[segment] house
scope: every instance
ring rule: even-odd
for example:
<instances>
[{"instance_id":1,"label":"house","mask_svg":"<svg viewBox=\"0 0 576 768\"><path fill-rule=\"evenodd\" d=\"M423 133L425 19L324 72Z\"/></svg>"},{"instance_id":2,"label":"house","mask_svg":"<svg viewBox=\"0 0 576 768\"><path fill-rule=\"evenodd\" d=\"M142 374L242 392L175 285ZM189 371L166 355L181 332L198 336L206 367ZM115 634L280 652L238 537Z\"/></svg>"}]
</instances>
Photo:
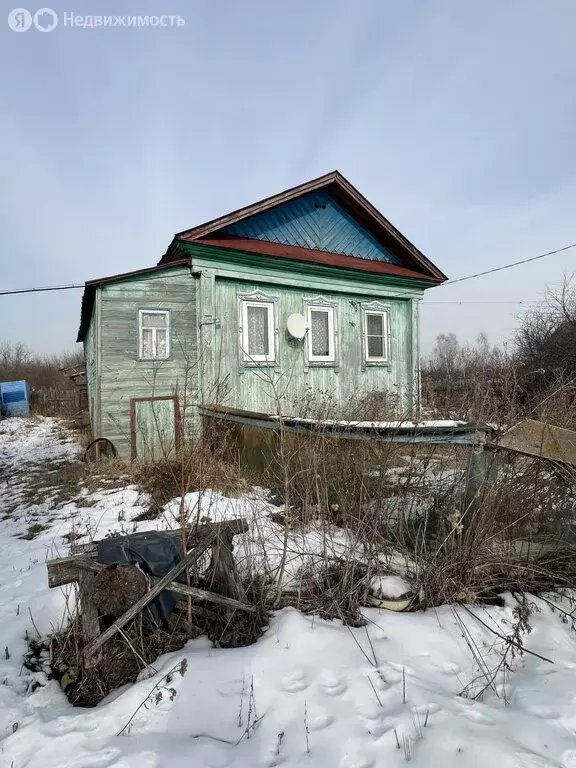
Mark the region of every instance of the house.
<instances>
[{"instance_id":1,"label":"house","mask_svg":"<svg viewBox=\"0 0 576 768\"><path fill-rule=\"evenodd\" d=\"M447 278L338 172L333 172L176 235L156 266L87 282L83 297L78 341L84 344L91 420L94 436L111 439L121 457L148 458L174 446L182 429L196 435L200 428L197 403L212 403L275 414L281 397L283 412L294 415L309 395L329 396L338 404L357 402L374 392L393 394L402 410L412 407L419 398L419 302L426 288L440 284Z\"/></svg>"}]
</instances>

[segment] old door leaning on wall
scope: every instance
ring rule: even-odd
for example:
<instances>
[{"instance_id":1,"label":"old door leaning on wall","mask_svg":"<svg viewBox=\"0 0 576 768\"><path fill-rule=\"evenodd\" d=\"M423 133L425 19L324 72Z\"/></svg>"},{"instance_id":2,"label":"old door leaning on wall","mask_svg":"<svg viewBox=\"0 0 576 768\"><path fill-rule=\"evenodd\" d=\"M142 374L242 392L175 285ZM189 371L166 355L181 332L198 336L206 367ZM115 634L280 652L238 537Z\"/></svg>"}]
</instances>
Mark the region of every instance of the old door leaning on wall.
<instances>
[{"instance_id":1,"label":"old door leaning on wall","mask_svg":"<svg viewBox=\"0 0 576 768\"><path fill-rule=\"evenodd\" d=\"M180 439L180 421L178 399L175 395L164 397L134 398L130 400L131 414L131 450L132 458L142 461L156 461L162 459L174 457Z\"/></svg>"}]
</instances>

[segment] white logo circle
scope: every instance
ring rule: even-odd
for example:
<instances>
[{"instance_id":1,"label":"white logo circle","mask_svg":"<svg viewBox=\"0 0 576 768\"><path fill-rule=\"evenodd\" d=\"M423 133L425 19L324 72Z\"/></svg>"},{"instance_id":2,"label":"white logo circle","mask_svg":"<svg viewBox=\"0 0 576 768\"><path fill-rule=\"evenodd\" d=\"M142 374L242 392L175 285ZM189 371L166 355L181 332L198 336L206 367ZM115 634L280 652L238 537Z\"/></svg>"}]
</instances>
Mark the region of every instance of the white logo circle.
<instances>
[{"instance_id":1,"label":"white logo circle","mask_svg":"<svg viewBox=\"0 0 576 768\"><path fill-rule=\"evenodd\" d=\"M9 12L8 17L8 24L11 30L18 32L25 32L32 26L32 16L30 12L23 8L18 8Z\"/></svg>"},{"instance_id":2,"label":"white logo circle","mask_svg":"<svg viewBox=\"0 0 576 768\"><path fill-rule=\"evenodd\" d=\"M37 30L41 32L50 32L54 30L58 23L58 17L55 11L50 8L41 8L34 14L33 21Z\"/></svg>"}]
</instances>

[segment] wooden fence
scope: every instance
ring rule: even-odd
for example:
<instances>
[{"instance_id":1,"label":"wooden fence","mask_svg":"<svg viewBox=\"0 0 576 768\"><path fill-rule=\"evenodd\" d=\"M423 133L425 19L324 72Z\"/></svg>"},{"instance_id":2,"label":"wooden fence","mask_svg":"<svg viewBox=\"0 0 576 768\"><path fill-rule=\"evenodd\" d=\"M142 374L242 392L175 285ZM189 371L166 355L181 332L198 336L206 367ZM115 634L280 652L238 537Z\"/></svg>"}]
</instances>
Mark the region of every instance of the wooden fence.
<instances>
[{"instance_id":1,"label":"wooden fence","mask_svg":"<svg viewBox=\"0 0 576 768\"><path fill-rule=\"evenodd\" d=\"M80 413L87 410L88 405L86 389L84 387L62 388L57 388L43 388L33 389L31 393L31 404L33 412L47 416L75 416Z\"/></svg>"}]
</instances>

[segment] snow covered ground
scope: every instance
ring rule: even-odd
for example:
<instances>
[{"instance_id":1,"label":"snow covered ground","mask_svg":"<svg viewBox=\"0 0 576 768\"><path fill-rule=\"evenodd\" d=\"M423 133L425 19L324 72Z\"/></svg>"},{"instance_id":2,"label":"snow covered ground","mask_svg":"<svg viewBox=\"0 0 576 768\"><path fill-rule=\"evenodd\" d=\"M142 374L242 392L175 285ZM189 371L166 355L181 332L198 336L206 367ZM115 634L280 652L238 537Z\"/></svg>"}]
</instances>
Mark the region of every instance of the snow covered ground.
<instances>
[{"instance_id":1,"label":"snow covered ground","mask_svg":"<svg viewBox=\"0 0 576 768\"><path fill-rule=\"evenodd\" d=\"M0 766L8 768L209 768L310 765L319 768L373 768L405 765L498 768L576 768L576 635L544 601L535 598L530 633L524 633L525 647L552 660L553 664L527 653L514 659L509 670L501 669L481 700L473 700L499 663L504 644L473 616L505 635L512 631L516 601L509 597L504 608L443 608L436 611L402 614L366 608L367 626L354 629L286 609L276 613L263 637L251 647L227 650L213 648L204 637L190 642L182 651L163 656L138 682L112 694L95 709L73 709L56 681L21 666L28 639L45 635L62 620L65 599L62 590L48 590L45 560L68 549L64 537L73 527L77 534L105 535L106 531L171 525L172 505L161 520L134 524L133 518L144 510L144 501L135 487L81 494L75 501L60 505L50 498L33 504L24 492L27 474L44 462L68 461L79 449L55 419L0 421L0 605ZM273 543L281 528L266 520L271 507L258 491L249 498L231 499L204 493L201 510L214 518L247 514L253 527L241 547L247 559L250 547L272 542L269 554L273 568L276 556ZM481 655L484 674L475 662L470 645ZM325 543L307 544L312 554ZM33 525L38 534L25 540ZM194 506L200 499L192 496L187 501Z\"/></svg>"}]
</instances>

